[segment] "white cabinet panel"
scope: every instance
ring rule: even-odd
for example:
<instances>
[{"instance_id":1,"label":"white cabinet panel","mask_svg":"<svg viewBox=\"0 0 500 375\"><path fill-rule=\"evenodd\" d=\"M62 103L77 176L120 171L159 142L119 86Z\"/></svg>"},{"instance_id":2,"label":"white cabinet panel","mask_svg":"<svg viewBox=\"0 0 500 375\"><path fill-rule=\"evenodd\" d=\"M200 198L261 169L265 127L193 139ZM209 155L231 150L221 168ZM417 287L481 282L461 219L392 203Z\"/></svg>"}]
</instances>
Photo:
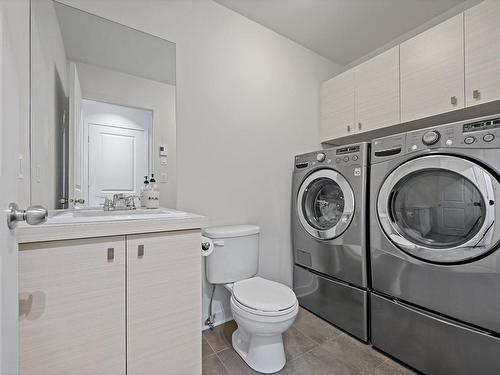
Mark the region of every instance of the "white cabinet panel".
<instances>
[{"instance_id":1,"label":"white cabinet panel","mask_svg":"<svg viewBox=\"0 0 500 375\"><path fill-rule=\"evenodd\" d=\"M127 236L127 375L184 374L201 374L201 279L200 230L178 232Z\"/></svg>"},{"instance_id":2,"label":"white cabinet panel","mask_svg":"<svg viewBox=\"0 0 500 375\"><path fill-rule=\"evenodd\" d=\"M400 122L399 81L399 45L359 65L354 68L355 84L355 108L356 126L358 131L367 131L397 124Z\"/></svg>"},{"instance_id":3,"label":"white cabinet panel","mask_svg":"<svg viewBox=\"0 0 500 375\"><path fill-rule=\"evenodd\" d=\"M126 373L125 346L125 236L92 239L59 241L27 244L20 244L19 265L19 310L20 374L60 375L109 374L118 375Z\"/></svg>"},{"instance_id":4,"label":"white cabinet panel","mask_svg":"<svg viewBox=\"0 0 500 375\"><path fill-rule=\"evenodd\" d=\"M500 1L494 0L490 0L482 3L469 9L465 12L465 78L466 106L471 106L491 101L500 99Z\"/></svg>"},{"instance_id":5,"label":"white cabinet panel","mask_svg":"<svg viewBox=\"0 0 500 375\"><path fill-rule=\"evenodd\" d=\"M464 53L463 30L463 14L460 14L416 36L400 45L401 113L401 121L406 122L462 108L464 107Z\"/></svg>"},{"instance_id":6,"label":"white cabinet panel","mask_svg":"<svg viewBox=\"0 0 500 375\"><path fill-rule=\"evenodd\" d=\"M352 69L338 75L322 84L321 90L320 117L320 137L322 142L353 134L357 131L354 125L355 118L354 111L354 73Z\"/></svg>"}]
</instances>

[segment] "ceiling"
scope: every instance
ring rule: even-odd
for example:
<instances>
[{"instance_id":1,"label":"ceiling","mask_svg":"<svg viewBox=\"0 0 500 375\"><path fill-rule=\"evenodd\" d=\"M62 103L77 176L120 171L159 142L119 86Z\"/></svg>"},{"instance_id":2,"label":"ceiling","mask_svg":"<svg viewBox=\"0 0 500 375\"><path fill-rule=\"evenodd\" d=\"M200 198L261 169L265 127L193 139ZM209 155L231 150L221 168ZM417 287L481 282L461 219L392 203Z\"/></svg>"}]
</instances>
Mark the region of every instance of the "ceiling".
<instances>
[{"instance_id":1,"label":"ceiling","mask_svg":"<svg viewBox=\"0 0 500 375\"><path fill-rule=\"evenodd\" d=\"M65 5L55 2L55 7L62 35L67 59L94 65L152 80L175 85L176 69L176 44L151 35Z\"/></svg>"},{"instance_id":2,"label":"ceiling","mask_svg":"<svg viewBox=\"0 0 500 375\"><path fill-rule=\"evenodd\" d=\"M346 65L362 57L443 14L471 2L463 0L214 0L222 5L310 49L340 65Z\"/></svg>"}]
</instances>

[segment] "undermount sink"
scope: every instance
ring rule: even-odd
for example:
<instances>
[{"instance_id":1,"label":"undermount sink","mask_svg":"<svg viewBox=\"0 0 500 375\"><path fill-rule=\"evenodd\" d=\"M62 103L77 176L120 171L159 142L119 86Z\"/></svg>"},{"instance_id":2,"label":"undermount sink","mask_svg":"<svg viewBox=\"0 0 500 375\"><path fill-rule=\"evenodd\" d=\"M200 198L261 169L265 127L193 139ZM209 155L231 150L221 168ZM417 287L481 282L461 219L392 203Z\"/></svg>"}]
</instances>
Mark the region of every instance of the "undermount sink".
<instances>
[{"instance_id":1,"label":"undermount sink","mask_svg":"<svg viewBox=\"0 0 500 375\"><path fill-rule=\"evenodd\" d=\"M120 210L105 211L101 208L88 209L62 210L54 211L50 213L45 224L64 224L87 223L101 222L120 221L159 219L182 217L188 214L184 212L164 208L152 209Z\"/></svg>"}]
</instances>

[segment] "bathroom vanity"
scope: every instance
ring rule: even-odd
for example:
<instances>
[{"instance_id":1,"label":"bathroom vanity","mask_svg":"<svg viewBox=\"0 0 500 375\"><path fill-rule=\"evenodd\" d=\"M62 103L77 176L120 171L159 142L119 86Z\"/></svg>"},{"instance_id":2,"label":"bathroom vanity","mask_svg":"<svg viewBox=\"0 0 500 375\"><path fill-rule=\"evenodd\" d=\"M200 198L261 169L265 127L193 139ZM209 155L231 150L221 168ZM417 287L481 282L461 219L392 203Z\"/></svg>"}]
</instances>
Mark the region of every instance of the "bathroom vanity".
<instances>
[{"instance_id":1,"label":"bathroom vanity","mask_svg":"<svg viewBox=\"0 0 500 375\"><path fill-rule=\"evenodd\" d=\"M104 212L99 210L62 211L50 216L45 224L37 226L19 225L16 231L19 244L19 308L20 374L182 374L201 374L201 267L200 246L201 228L206 225L206 217L172 210L138 210L134 212Z\"/></svg>"}]
</instances>

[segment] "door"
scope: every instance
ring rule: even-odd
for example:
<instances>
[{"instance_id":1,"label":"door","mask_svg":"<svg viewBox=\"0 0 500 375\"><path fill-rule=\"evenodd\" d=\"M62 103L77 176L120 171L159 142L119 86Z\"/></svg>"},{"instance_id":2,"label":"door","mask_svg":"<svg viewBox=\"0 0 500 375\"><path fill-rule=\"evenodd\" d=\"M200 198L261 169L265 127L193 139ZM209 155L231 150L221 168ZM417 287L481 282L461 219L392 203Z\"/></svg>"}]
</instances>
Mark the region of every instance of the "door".
<instances>
[{"instance_id":1,"label":"door","mask_svg":"<svg viewBox=\"0 0 500 375\"><path fill-rule=\"evenodd\" d=\"M98 374L122 375L126 374L125 345L125 236L21 244L19 259L19 305L20 375L27 374L37 375Z\"/></svg>"},{"instance_id":2,"label":"door","mask_svg":"<svg viewBox=\"0 0 500 375\"><path fill-rule=\"evenodd\" d=\"M464 108L464 53L463 30L463 14L460 14L402 43L400 47L401 121L406 122L435 115L454 110Z\"/></svg>"},{"instance_id":3,"label":"door","mask_svg":"<svg viewBox=\"0 0 500 375\"><path fill-rule=\"evenodd\" d=\"M331 169L322 169L314 172L304 179L299 190L297 198L297 212L300 222L306 231L315 238L323 240L327 240L335 238L339 236L347 229L353 218L355 205L354 194L350 185L343 175L338 172Z\"/></svg>"},{"instance_id":4,"label":"door","mask_svg":"<svg viewBox=\"0 0 500 375\"><path fill-rule=\"evenodd\" d=\"M466 106L471 106L500 99L500 74L498 74L500 67L500 50L497 45L500 45L500 2L495 0L487 0L465 11L465 88Z\"/></svg>"},{"instance_id":5,"label":"door","mask_svg":"<svg viewBox=\"0 0 500 375\"><path fill-rule=\"evenodd\" d=\"M368 131L397 124L400 123L400 107L399 96L400 92L399 81L399 45L359 65L354 68L355 84L355 108L356 126L358 131Z\"/></svg>"},{"instance_id":6,"label":"door","mask_svg":"<svg viewBox=\"0 0 500 375\"><path fill-rule=\"evenodd\" d=\"M201 267L200 246L200 230L178 232L145 234L127 236L127 375L194 374L201 374L201 286L200 271Z\"/></svg>"},{"instance_id":7,"label":"door","mask_svg":"<svg viewBox=\"0 0 500 375\"><path fill-rule=\"evenodd\" d=\"M130 195L139 195L144 177L150 173L149 168L151 156L152 111L145 110L90 100L83 100L84 138L86 133L88 142L84 146L84 157L88 164L85 180L83 184L88 186L88 205L93 206L99 206L103 201L103 197L112 195L116 193L124 193Z\"/></svg>"},{"instance_id":8,"label":"door","mask_svg":"<svg viewBox=\"0 0 500 375\"><path fill-rule=\"evenodd\" d=\"M354 71L351 69L336 76L322 84L320 96L320 132L321 142L327 141L356 133L356 128L354 124L355 117L354 112Z\"/></svg>"},{"instance_id":9,"label":"door","mask_svg":"<svg viewBox=\"0 0 500 375\"><path fill-rule=\"evenodd\" d=\"M2 210L7 208L10 202L16 202L24 208L29 204L29 148L28 144L29 94L29 1L25 0L16 1L0 0L0 206ZM17 274L18 250L14 232L7 228L5 216L3 212L0 223L0 313L0 374L13 375L18 374L18 307Z\"/></svg>"},{"instance_id":10,"label":"door","mask_svg":"<svg viewBox=\"0 0 500 375\"><path fill-rule=\"evenodd\" d=\"M496 205L500 187L498 180L485 169L472 161L455 156L431 155L411 160L398 167L387 177L380 190L377 203L378 218L383 229L391 241L402 250L411 256L425 262L444 264L452 264L470 262L489 253L500 240L500 232L496 224L496 219L500 212Z\"/></svg>"}]
</instances>

